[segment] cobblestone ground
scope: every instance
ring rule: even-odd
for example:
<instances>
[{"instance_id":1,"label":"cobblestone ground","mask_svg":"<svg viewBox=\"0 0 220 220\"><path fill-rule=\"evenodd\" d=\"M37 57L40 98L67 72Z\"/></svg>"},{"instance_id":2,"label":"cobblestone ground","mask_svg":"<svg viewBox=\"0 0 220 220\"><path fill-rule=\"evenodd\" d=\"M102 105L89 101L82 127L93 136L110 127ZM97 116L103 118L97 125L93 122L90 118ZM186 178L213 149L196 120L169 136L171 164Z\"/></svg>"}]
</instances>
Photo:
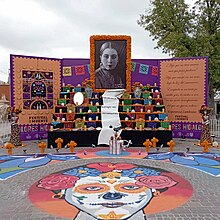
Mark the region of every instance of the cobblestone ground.
<instances>
[{"instance_id":1,"label":"cobblestone ground","mask_svg":"<svg viewBox=\"0 0 220 220\"><path fill-rule=\"evenodd\" d=\"M192 185L194 189L193 195L188 202L181 206L166 212L163 212L155 214L147 215L145 219L156 220L169 220L167 219L182 220L188 219L193 220L207 220L211 219L216 220L220 220L220 178L214 177L203 172L193 169L161 161L135 159L131 159L113 158L100 158L98 162L125 162L136 163L136 164L154 167L159 167L177 174L188 180ZM5 181L0 181L0 220L53 220L64 219L62 218L56 217L44 212L32 205L28 198L28 189L32 184L41 178L51 173L73 167L97 161L97 159L78 159L80 160L70 161L54 164L49 164L20 174ZM189 147L191 152L202 152L203 149L194 145L194 142L198 142L198 140L185 140L175 139L176 145L175 152L185 152ZM33 141L29 142L24 142L28 145L23 148L14 149L12 154L24 154L23 150L26 150L28 154L33 153L40 153L38 146L38 141ZM220 153L220 148L211 148L210 152ZM0 155L7 154L6 149L0 149ZM55 153L55 149L47 149L47 153ZM69 149L61 149L60 153L69 152ZM168 151L168 148L164 148L159 151L163 152ZM136 149L144 151L144 148L138 148ZM76 151L82 150L82 148L77 148ZM151 152L155 151L154 148Z\"/></svg>"}]
</instances>

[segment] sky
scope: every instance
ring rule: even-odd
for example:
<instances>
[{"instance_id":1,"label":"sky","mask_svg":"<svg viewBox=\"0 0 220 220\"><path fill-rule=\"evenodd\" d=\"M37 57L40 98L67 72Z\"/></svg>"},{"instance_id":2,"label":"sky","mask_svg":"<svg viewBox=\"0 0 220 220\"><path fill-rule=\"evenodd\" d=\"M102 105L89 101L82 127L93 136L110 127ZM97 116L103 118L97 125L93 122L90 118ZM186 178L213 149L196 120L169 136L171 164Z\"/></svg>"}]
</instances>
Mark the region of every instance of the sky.
<instances>
[{"instance_id":1,"label":"sky","mask_svg":"<svg viewBox=\"0 0 220 220\"><path fill-rule=\"evenodd\" d=\"M56 58L90 58L90 48L89 39L91 35L130 35L132 40L131 47L131 59L137 59L139 58L148 59L170 58L167 54L162 54L161 49L154 49L156 44L145 30L137 24L140 14L143 14L150 7L149 0L0 0L0 80L7 82L8 78L8 74L10 67L10 54Z\"/></svg>"}]
</instances>

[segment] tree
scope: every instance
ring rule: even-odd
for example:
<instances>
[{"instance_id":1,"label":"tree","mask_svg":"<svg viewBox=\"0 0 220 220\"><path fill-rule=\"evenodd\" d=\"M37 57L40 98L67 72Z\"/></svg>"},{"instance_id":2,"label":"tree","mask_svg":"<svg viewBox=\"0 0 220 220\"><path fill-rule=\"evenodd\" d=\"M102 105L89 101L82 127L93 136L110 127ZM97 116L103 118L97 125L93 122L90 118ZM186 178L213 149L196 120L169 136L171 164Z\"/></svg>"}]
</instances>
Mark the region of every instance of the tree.
<instances>
[{"instance_id":1,"label":"tree","mask_svg":"<svg viewBox=\"0 0 220 220\"><path fill-rule=\"evenodd\" d=\"M147 31L149 31L150 35L158 42L156 48L161 48L163 52L175 57L185 57L208 56L209 62L209 103L212 108L214 104L214 91L220 89L220 0L199 0L195 2L193 7L190 9L189 5L186 4L184 0L152 0L149 9L143 14L141 14L137 23Z\"/></svg>"}]
</instances>

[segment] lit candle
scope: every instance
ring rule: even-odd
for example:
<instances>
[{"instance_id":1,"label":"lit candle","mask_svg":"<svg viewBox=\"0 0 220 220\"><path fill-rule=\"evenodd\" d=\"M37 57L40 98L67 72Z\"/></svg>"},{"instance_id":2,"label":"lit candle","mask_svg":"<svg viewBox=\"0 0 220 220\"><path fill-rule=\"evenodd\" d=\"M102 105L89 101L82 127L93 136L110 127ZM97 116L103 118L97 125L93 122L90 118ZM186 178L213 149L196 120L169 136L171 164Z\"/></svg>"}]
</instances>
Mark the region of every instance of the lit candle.
<instances>
[{"instance_id":1,"label":"lit candle","mask_svg":"<svg viewBox=\"0 0 220 220\"><path fill-rule=\"evenodd\" d=\"M143 112L143 109L141 107L141 112Z\"/></svg>"},{"instance_id":2,"label":"lit candle","mask_svg":"<svg viewBox=\"0 0 220 220\"><path fill-rule=\"evenodd\" d=\"M66 97L68 96L64 95L64 99L68 98Z\"/></svg>"},{"instance_id":3,"label":"lit candle","mask_svg":"<svg viewBox=\"0 0 220 220\"><path fill-rule=\"evenodd\" d=\"M80 113L82 113L82 109L80 107Z\"/></svg>"},{"instance_id":4,"label":"lit candle","mask_svg":"<svg viewBox=\"0 0 220 220\"><path fill-rule=\"evenodd\" d=\"M97 117L96 115L96 121L100 120L99 119L98 115Z\"/></svg>"},{"instance_id":5,"label":"lit candle","mask_svg":"<svg viewBox=\"0 0 220 220\"><path fill-rule=\"evenodd\" d=\"M171 125L169 125L169 130L171 130Z\"/></svg>"},{"instance_id":6,"label":"lit candle","mask_svg":"<svg viewBox=\"0 0 220 220\"><path fill-rule=\"evenodd\" d=\"M97 112L99 112L99 108L97 108Z\"/></svg>"},{"instance_id":7,"label":"lit candle","mask_svg":"<svg viewBox=\"0 0 220 220\"><path fill-rule=\"evenodd\" d=\"M93 102L91 100L90 104L93 105Z\"/></svg>"},{"instance_id":8,"label":"lit candle","mask_svg":"<svg viewBox=\"0 0 220 220\"><path fill-rule=\"evenodd\" d=\"M157 95L157 98L160 98L160 95Z\"/></svg>"},{"instance_id":9,"label":"lit candle","mask_svg":"<svg viewBox=\"0 0 220 220\"><path fill-rule=\"evenodd\" d=\"M122 105L124 105L124 101L122 101Z\"/></svg>"},{"instance_id":10,"label":"lit candle","mask_svg":"<svg viewBox=\"0 0 220 220\"><path fill-rule=\"evenodd\" d=\"M142 125L141 124L139 128L140 128L141 131L142 129Z\"/></svg>"},{"instance_id":11,"label":"lit candle","mask_svg":"<svg viewBox=\"0 0 220 220\"><path fill-rule=\"evenodd\" d=\"M166 111L164 110L166 109L162 108L162 112Z\"/></svg>"},{"instance_id":12,"label":"lit candle","mask_svg":"<svg viewBox=\"0 0 220 220\"><path fill-rule=\"evenodd\" d=\"M86 117L84 115L83 119L85 122Z\"/></svg>"},{"instance_id":13,"label":"lit candle","mask_svg":"<svg viewBox=\"0 0 220 220\"><path fill-rule=\"evenodd\" d=\"M127 108L127 112L129 112L129 108Z\"/></svg>"},{"instance_id":14,"label":"lit candle","mask_svg":"<svg viewBox=\"0 0 220 220\"><path fill-rule=\"evenodd\" d=\"M152 94L154 91L152 88L151 90Z\"/></svg>"},{"instance_id":15,"label":"lit candle","mask_svg":"<svg viewBox=\"0 0 220 220\"><path fill-rule=\"evenodd\" d=\"M130 95L129 97L131 98L133 96Z\"/></svg>"},{"instance_id":16,"label":"lit candle","mask_svg":"<svg viewBox=\"0 0 220 220\"><path fill-rule=\"evenodd\" d=\"M67 90L68 94L70 91L71 90Z\"/></svg>"},{"instance_id":17,"label":"lit candle","mask_svg":"<svg viewBox=\"0 0 220 220\"><path fill-rule=\"evenodd\" d=\"M50 126L50 130L53 131L53 126Z\"/></svg>"},{"instance_id":18,"label":"lit candle","mask_svg":"<svg viewBox=\"0 0 220 220\"><path fill-rule=\"evenodd\" d=\"M59 109L59 112L62 113L62 109Z\"/></svg>"},{"instance_id":19,"label":"lit candle","mask_svg":"<svg viewBox=\"0 0 220 220\"><path fill-rule=\"evenodd\" d=\"M156 88L157 85L155 81L154 85Z\"/></svg>"},{"instance_id":20,"label":"lit candle","mask_svg":"<svg viewBox=\"0 0 220 220\"><path fill-rule=\"evenodd\" d=\"M151 121L151 116L149 116L149 121Z\"/></svg>"}]
</instances>

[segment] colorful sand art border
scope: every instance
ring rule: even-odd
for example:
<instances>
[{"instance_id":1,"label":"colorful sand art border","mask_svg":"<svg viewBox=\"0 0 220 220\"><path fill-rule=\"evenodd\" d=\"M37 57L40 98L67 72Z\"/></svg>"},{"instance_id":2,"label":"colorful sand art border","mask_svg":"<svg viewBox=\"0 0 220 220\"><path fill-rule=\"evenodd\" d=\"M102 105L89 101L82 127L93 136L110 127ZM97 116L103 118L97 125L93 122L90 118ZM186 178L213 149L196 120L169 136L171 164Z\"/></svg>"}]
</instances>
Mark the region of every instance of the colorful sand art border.
<instances>
[{"instance_id":1,"label":"colorful sand art border","mask_svg":"<svg viewBox=\"0 0 220 220\"><path fill-rule=\"evenodd\" d=\"M112 155L108 155L108 153L105 148L95 148L93 149L89 149L85 151L80 151L73 154L69 153L63 154L41 154L21 155L13 156L6 155L0 156L0 180L6 180L20 173L49 164L54 163L71 160L81 159L98 158L104 158L109 157L118 158L125 158L158 160L166 162L170 162L175 164L180 165L199 170L208 174L216 177L220 177L220 154L214 153L170 153L172 152L164 153L149 153L133 150L135 149L128 149L124 155L117 155L114 157Z\"/></svg>"}]
</instances>

